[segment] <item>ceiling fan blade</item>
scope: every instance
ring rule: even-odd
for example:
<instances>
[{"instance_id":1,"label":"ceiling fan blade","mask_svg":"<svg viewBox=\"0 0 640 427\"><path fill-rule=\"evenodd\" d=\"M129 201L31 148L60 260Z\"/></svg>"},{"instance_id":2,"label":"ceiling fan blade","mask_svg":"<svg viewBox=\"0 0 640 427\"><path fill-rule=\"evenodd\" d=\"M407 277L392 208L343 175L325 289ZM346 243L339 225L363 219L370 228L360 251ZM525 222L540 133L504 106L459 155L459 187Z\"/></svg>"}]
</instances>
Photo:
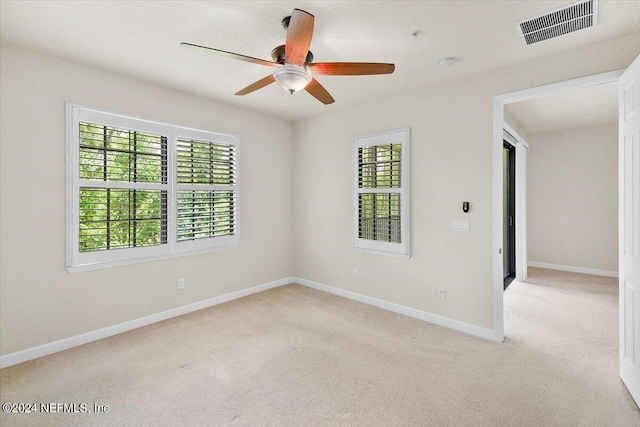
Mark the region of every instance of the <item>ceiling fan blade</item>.
<instances>
[{"instance_id":1,"label":"ceiling fan blade","mask_svg":"<svg viewBox=\"0 0 640 427\"><path fill-rule=\"evenodd\" d=\"M194 48L206 50L212 53L229 58L262 65L273 67L277 67L279 64L269 61L251 57L231 52L221 50L209 47L184 42L180 45Z\"/></svg>"},{"instance_id":2,"label":"ceiling fan blade","mask_svg":"<svg viewBox=\"0 0 640 427\"><path fill-rule=\"evenodd\" d=\"M328 92L314 77L309 84L305 88L306 91L314 97L325 105L330 104L335 102L334 98Z\"/></svg>"},{"instance_id":3,"label":"ceiling fan blade","mask_svg":"<svg viewBox=\"0 0 640 427\"><path fill-rule=\"evenodd\" d=\"M313 32L314 22L314 16L300 9L294 9L288 25L285 48L285 61L299 66L303 65L310 47Z\"/></svg>"},{"instance_id":4,"label":"ceiling fan blade","mask_svg":"<svg viewBox=\"0 0 640 427\"><path fill-rule=\"evenodd\" d=\"M235 93L235 95L245 95L249 93L253 92L266 86L274 82L275 78L271 75L268 76L262 79L257 81L241 90Z\"/></svg>"},{"instance_id":5,"label":"ceiling fan blade","mask_svg":"<svg viewBox=\"0 0 640 427\"><path fill-rule=\"evenodd\" d=\"M366 75L389 74L393 73L395 69L395 64L379 63L342 62L326 62L324 63L314 63L309 65L310 70L315 74L322 75Z\"/></svg>"}]
</instances>

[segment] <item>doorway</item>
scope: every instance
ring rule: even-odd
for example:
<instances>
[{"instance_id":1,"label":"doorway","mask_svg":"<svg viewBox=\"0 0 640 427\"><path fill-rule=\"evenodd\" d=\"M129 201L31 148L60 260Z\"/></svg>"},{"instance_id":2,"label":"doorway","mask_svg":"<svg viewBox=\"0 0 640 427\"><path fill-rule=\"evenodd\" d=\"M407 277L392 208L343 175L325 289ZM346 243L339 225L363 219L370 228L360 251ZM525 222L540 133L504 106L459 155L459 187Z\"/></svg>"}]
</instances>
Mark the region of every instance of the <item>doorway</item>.
<instances>
[{"instance_id":1,"label":"doorway","mask_svg":"<svg viewBox=\"0 0 640 427\"><path fill-rule=\"evenodd\" d=\"M503 140L503 231L503 289L506 289L516 276L516 234L515 230L516 218L516 148L505 140Z\"/></svg>"},{"instance_id":2,"label":"doorway","mask_svg":"<svg viewBox=\"0 0 640 427\"><path fill-rule=\"evenodd\" d=\"M493 257L493 323L494 341L504 342L504 308L503 304L504 282L504 256L503 252L504 208L503 162L504 132L504 107L508 104L535 99L555 94L618 81L624 70L619 70L600 74L509 93L494 97L493 111L493 208L492 227L494 231L492 249ZM522 238L519 243L516 239L516 244L523 244Z\"/></svg>"}]
</instances>

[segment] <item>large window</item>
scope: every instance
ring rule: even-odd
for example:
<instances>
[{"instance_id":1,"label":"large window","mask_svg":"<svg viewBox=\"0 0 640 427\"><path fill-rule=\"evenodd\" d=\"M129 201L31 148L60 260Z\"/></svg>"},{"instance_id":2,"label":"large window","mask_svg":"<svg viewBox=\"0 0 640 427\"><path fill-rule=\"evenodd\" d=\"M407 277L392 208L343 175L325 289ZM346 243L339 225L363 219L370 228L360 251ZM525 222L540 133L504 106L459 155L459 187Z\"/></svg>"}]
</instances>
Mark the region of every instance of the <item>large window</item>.
<instances>
[{"instance_id":1,"label":"large window","mask_svg":"<svg viewBox=\"0 0 640 427\"><path fill-rule=\"evenodd\" d=\"M409 239L409 213L408 208L409 182L409 129L405 128L399 130L372 135L360 136L354 139L355 168L354 215L354 247L358 250L383 254L408 257L410 248Z\"/></svg>"},{"instance_id":2,"label":"large window","mask_svg":"<svg viewBox=\"0 0 640 427\"><path fill-rule=\"evenodd\" d=\"M68 233L67 266L71 271L172 256L195 251L236 247L239 242L237 218L237 160L238 142L237 137L219 134L98 111L68 104Z\"/></svg>"}]
</instances>

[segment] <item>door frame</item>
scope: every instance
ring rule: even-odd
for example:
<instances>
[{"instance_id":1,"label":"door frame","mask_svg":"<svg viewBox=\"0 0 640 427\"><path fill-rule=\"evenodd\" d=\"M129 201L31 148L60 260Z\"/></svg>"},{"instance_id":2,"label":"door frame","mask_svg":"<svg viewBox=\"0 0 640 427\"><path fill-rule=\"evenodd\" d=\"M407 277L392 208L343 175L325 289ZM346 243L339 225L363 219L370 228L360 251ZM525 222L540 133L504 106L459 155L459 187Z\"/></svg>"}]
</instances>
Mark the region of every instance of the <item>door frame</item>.
<instances>
[{"instance_id":1,"label":"door frame","mask_svg":"<svg viewBox=\"0 0 640 427\"><path fill-rule=\"evenodd\" d=\"M499 95L493 97L493 166L492 231L493 239L492 244L493 276L493 331L496 340L500 342L504 341L503 273L503 264L502 245L503 239L502 212L503 171L502 156L504 121L504 106L508 104L535 99L564 92L585 88L602 84L617 82L625 69L617 70L522 90Z\"/></svg>"}]
</instances>

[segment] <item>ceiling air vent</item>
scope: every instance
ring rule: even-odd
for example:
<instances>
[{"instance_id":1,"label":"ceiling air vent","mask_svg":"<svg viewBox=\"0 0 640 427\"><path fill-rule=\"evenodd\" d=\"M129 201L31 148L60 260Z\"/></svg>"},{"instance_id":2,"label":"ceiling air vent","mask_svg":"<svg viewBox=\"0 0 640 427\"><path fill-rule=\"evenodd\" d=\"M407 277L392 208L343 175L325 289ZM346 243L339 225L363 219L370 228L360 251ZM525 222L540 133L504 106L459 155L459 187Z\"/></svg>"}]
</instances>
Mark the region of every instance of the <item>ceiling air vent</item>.
<instances>
[{"instance_id":1,"label":"ceiling air vent","mask_svg":"<svg viewBox=\"0 0 640 427\"><path fill-rule=\"evenodd\" d=\"M527 20L518 22L518 26L524 41L526 45L529 45L576 31L593 26L597 24L597 0L581 0L563 7Z\"/></svg>"}]
</instances>

